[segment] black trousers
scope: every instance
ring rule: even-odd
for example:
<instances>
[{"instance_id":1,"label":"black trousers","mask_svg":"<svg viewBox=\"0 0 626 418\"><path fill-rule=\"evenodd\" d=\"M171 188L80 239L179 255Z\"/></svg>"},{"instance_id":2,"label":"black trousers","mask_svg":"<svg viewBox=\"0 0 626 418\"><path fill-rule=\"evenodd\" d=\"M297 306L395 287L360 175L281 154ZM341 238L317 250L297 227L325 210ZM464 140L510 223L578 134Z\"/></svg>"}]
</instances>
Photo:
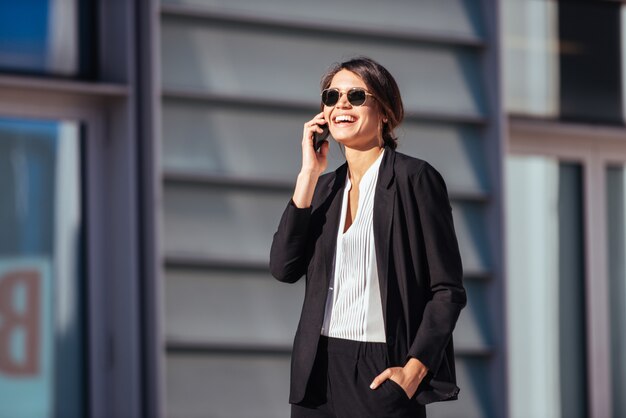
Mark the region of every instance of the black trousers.
<instances>
[{"instance_id":1,"label":"black trousers","mask_svg":"<svg viewBox=\"0 0 626 418\"><path fill-rule=\"evenodd\" d=\"M291 406L291 418L298 418L421 418L427 417L424 406L409 398L403 388L393 381L389 379L373 391L369 386L375 377L390 366L385 343L362 342L321 336L313 371L307 387L307 401L301 404Z\"/></svg>"}]
</instances>

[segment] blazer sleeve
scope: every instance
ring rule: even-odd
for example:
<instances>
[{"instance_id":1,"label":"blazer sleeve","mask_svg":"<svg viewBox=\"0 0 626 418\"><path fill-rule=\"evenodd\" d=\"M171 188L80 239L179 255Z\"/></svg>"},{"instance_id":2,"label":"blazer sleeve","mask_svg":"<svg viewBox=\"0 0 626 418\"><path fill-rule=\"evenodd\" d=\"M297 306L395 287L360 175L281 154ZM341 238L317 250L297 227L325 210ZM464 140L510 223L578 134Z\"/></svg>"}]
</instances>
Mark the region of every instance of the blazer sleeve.
<instances>
[{"instance_id":1,"label":"blazer sleeve","mask_svg":"<svg viewBox=\"0 0 626 418\"><path fill-rule=\"evenodd\" d=\"M449 200L445 183L440 173L429 164L425 164L424 168L419 171L413 185L423 236L430 282L431 297L425 306L422 319L415 338L409 350L409 357L416 357L427 366L430 372L436 375L461 310L466 305L466 295L462 282L462 264L453 223L452 210Z\"/></svg>"},{"instance_id":2,"label":"blazer sleeve","mask_svg":"<svg viewBox=\"0 0 626 418\"><path fill-rule=\"evenodd\" d=\"M270 253L270 272L277 279L282 282L294 283L302 277L306 271L306 254L307 250L309 226L312 212L312 208L297 208L291 199L281 217L277 231L274 235Z\"/></svg>"}]
</instances>

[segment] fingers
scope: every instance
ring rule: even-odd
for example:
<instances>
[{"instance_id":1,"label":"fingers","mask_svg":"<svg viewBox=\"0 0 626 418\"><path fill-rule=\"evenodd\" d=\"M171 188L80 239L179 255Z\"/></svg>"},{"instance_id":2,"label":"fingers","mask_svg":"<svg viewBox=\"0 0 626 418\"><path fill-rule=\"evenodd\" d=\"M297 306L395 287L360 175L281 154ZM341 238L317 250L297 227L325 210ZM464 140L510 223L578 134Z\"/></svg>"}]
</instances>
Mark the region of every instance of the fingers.
<instances>
[{"instance_id":1,"label":"fingers","mask_svg":"<svg viewBox=\"0 0 626 418\"><path fill-rule=\"evenodd\" d=\"M371 390L372 389L376 389L381 384L385 381L389 379L393 375L393 371L391 369L387 369L381 373L377 376L374 379L370 385Z\"/></svg>"},{"instance_id":2,"label":"fingers","mask_svg":"<svg viewBox=\"0 0 626 418\"><path fill-rule=\"evenodd\" d=\"M323 116L323 112L321 112L314 116L311 120L310 120L304 123L305 128L321 124L325 124L327 122L326 121Z\"/></svg>"},{"instance_id":3,"label":"fingers","mask_svg":"<svg viewBox=\"0 0 626 418\"><path fill-rule=\"evenodd\" d=\"M321 133L324 131L319 125L324 125L328 122L324 119L324 112L320 112L304 124L303 128L302 147L302 171L317 173L318 175L327 169L327 157L329 146L328 142L326 141L322 144L318 153L313 146L314 138L314 133Z\"/></svg>"},{"instance_id":4,"label":"fingers","mask_svg":"<svg viewBox=\"0 0 626 418\"><path fill-rule=\"evenodd\" d=\"M320 148L320 153L323 158L326 158L327 155L329 150L330 145L327 139L322 144Z\"/></svg>"},{"instance_id":5,"label":"fingers","mask_svg":"<svg viewBox=\"0 0 626 418\"><path fill-rule=\"evenodd\" d=\"M324 112L319 112L319 113L315 115L311 122L314 122L318 124L321 123L326 123L326 121L324 118Z\"/></svg>"},{"instance_id":6,"label":"fingers","mask_svg":"<svg viewBox=\"0 0 626 418\"><path fill-rule=\"evenodd\" d=\"M305 159L314 158L315 153L313 149L314 133L322 133L323 129L319 126L327 123L323 116L323 112L320 112L312 119L304 123L303 131L302 144Z\"/></svg>"},{"instance_id":7,"label":"fingers","mask_svg":"<svg viewBox=\"0 0 626 418\"><path fill-rule=\"evenodd\" d=\"M327 123L323 116L323 112L320 112L312 119L304 124L303 137L303 142L310 142L313 138L313 132L322 133L323 131L319 125L323 125Z\"/></svg>"}]
</instances>

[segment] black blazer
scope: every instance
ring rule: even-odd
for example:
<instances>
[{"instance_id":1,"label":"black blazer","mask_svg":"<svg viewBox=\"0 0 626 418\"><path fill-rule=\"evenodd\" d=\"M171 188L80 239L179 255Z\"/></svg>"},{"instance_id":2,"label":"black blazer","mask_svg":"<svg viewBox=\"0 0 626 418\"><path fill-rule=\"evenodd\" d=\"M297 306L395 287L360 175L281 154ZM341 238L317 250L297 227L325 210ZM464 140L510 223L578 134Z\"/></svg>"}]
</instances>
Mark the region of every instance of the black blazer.
<instances>
[{"instance_id":1,"label":"black blazer","mask_svg":"<svg viewBox=\"0 0 626 418\"><path fill-rule=\"evenodd\" d=\"M452 333L460 312L467 300L462 283L462 266L446 186L440 174L425 161L399 153L387 147L380 166L374 201L373 226L380 287L389 359L393 366L403 366L410 357L416 357L429 368L429 373L418 389L414 398L421 404L456 399L459 391L456 382ZM290 403L307 402L307 383L312 370L323 321L328 287L332 277L337 233L347 170L346 162L334 172L321 176L316 187L311 207L299 209L290 201L282 216L271 247L270 271L279 281L293 283L306 274L306 288L303 307L294 342L291 364Z\"/></svg>"}]
</instances>

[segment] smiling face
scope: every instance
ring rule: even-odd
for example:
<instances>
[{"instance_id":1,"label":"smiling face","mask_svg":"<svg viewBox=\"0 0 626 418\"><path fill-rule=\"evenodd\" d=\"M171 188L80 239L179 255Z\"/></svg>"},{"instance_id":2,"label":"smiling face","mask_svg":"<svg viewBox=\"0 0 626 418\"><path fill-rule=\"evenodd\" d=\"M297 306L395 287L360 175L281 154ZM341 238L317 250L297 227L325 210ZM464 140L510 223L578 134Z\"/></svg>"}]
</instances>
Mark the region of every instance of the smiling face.
<instances>
[{"instance_id":1,"label":"smiling face","mask_svg":"<svg viewBox=\"0 0 626 418\"><path fill-rule=\"evenodd\" d=\"M333 107L323 106L324 118L328 121L331 134L336 141L347 147L357 149L367 149L380 146L383 140L380 134L380 122L382 118L379 109L379 105L373 97L368 96L364 104L360 106L354 106L350 104L345 93L351 88L360 87L369 90L361 78L353 72L343 69L334 75L328 88L338 88L342 94L338 102Z\"/></svg>"}]
</instances>

